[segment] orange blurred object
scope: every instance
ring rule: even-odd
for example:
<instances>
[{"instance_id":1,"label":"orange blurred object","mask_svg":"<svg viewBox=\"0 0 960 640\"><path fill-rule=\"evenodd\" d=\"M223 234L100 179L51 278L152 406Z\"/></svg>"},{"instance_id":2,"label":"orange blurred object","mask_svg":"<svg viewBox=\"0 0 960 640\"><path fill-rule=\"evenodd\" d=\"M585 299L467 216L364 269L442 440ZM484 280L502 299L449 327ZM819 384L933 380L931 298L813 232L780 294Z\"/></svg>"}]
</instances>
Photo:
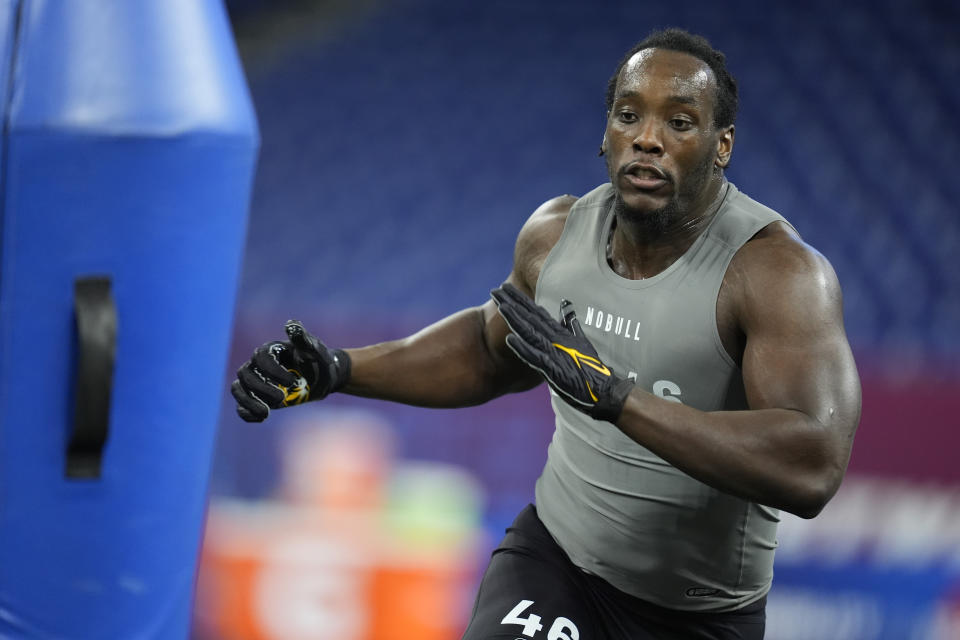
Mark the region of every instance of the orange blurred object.
<instances>
[{"instance_id":1,"label":"orange blurred object","mask_svg":"<svg viewBox=\"0 0 960 640\"><path fill-rule=\"evenodd\" d=\"M479 490L463 471L442 465L392 463L391 432L369 416L340 416L333 425L311 424L292 430L285 451L281 500L251 502L221 499L211 502L200 562L194 625L201 639L218 640L454 640L460 637L469 613L479 571L482 534L475 520L479 510Z\"/></svg>"}]
</instances>

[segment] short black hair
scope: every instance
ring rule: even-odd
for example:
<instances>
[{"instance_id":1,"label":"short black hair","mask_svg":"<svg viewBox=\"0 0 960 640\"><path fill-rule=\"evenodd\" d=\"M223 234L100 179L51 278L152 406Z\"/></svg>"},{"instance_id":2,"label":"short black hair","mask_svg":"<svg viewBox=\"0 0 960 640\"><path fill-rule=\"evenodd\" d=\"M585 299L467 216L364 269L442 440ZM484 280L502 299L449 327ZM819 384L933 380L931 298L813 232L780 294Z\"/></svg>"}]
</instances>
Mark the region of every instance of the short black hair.
<instances>
[{"instance_id":1,"label":"short black hair","mask_svg":"<svg viewBox=\"0 0 960 640\"><path fill-rule=\"evenodd\" d=\"M714 117L714 127L726 127L735 123L738 107L737 83L726 67L726 58L723 53L713 48L706 38L678 28L669 28L664 30L654 31L630 49L622 59L608 83L606 95L606 106L608 111L612 108L619 76L623 68L633 55L642 50L652 48L666 49L690 54L707 64L714 73L718 87Z\"/></svg>"}]
</instances>

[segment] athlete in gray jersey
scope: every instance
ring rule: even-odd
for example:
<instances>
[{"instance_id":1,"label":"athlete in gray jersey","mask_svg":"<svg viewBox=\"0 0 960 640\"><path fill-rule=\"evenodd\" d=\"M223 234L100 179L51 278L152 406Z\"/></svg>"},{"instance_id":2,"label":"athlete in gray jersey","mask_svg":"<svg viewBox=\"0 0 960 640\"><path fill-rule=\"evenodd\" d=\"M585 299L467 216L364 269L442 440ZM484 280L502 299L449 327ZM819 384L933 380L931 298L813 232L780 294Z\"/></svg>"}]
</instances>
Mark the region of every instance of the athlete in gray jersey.
<instances>
[{"instance_id":1,"label":"athlete in gray jersey","mask_svg":"<svg viewBox=\"0 0 960 640\"><path fill-rule=\"evenodd\" d=\"M576 409L553 392L556 428L545 468L535 490L540 518L574 563L627 592L659 605L686 610L733 609L759 599L770 589L778 511L713 489L679 470L643 446ZM572 300L583 330L605 364L634 380L639 387L672 402L681 402L702 411L747 409L741 372L725 350L717 332L716 303L724 274L736 251L761 229L784 218L739 192L733 184L723 184L710 224L683 255L661 273L639 280L622 278L607 263L607 243L615 219L615 189L607 183L578 200L571 208L561 236L542 266L536 290L536 302L547 309L559 309L562 299Z\"/></svg>"},{"instance_id":2,"label":"athlete in gray jersey","mask_svg":"<svg viewBox=\"0 0 960 640\"><path fill-rule=\"evenodd\" d=\"M536 493L537 504L522 511L492 556L464 639L639 640L650 638L757 639L763 636L764 593L769 589L778 509L813 518L834 494L844 476L860 411L859 380L843 327L840 290L831 266L776 214L743 195L723 178L733 152L736 87L722 56L702 38L676 29L655 33L629 51L609 82L603 144L611 182L579 199L567 195L549 200L534 212L518 235L511 274L486 304L457 313L407 338L357 349L331 350L293 320L286 327L288 340L263 344L240 369L231 389L244 420L263 421L271 411L337 391L424 406L462 407L548 382L558 425Z\"/></svg>"}]
</instances>

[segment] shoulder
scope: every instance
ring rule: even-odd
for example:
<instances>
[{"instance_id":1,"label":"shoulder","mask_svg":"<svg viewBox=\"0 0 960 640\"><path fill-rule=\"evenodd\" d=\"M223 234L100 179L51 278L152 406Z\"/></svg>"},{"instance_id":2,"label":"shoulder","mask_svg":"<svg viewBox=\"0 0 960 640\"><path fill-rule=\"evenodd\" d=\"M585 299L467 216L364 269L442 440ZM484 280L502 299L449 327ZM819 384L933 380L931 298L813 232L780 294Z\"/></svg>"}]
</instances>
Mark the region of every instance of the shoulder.
<instances>
[{"instance_id":1,"label":"shoulder","mask_svg":"<svg viewBox=\"0 0 960 640\"><path fill-rule=\"evenodd\" d=\"M774 222L763 228L739 249L731 261L725 281L735 292L742 329L749 331L752 325L769 320L785 322L788 316L795 318L822 315L838 318L841 310L841 291L835 271L825 256L805 242L793 228L782 222Z\"/></svg>"},{"instance_id":2,"label":"shoulder","mask_svg":"<svg viewBox=\"0 0 960 640\"><path fill-rule=\"evenodd\" d=\"M792 227L783 222L773 222L762 229L743 245L733 258L731 265L752 280L770 280L774 281L797 278L804 280L811 279L825 285L824 279L836 280L833 269L826 257L804 241Z\"/></svg>"},{"instance_id":3,"label":"shoulder","mask_svg":"<svg viewBox=\"0 0 960 640\"><path fill-rule=\"evenodd\" d=\"M563 195L548 200L539 206L526 221L518 234L517 247L526 250L540 250L544 249L548 252L558 240L562 232L572 207L578 198L571 195Z\"/></svg>"},{"instance_id":4,"label":"shoulder","mask_svg":"<svg viewBox=\"0 0 960 640\"><path fill-rule=\"evenodd\" d=\"M563 195L548 200L539 206L525 222L518 235L515 247L513 277L516 284L532 294L544 261L561 236L572 206L579 199L571 195Z\"/></svg>"}]
</instances>

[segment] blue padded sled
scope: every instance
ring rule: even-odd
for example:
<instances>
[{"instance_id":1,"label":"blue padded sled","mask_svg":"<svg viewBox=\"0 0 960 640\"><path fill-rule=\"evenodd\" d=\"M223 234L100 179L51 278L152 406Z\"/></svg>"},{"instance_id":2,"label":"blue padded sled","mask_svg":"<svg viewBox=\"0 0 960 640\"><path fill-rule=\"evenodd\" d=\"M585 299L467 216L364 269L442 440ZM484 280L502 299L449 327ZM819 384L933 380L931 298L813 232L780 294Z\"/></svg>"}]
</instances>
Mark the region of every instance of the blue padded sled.
<instances>
[{"instance_id":1,"label":"blue padded sled","mask_svg":"<svg viewBox=\"0 0 960 640\"><path fill-rule=\"evenodd\" d=\"M224 377L253 176L259 143L255 116L221 0L0 0L0 85L5 97L0 223L0 639L183 639L187 636L217 418L226 383Z\"/></svg>"}]
</instances>

